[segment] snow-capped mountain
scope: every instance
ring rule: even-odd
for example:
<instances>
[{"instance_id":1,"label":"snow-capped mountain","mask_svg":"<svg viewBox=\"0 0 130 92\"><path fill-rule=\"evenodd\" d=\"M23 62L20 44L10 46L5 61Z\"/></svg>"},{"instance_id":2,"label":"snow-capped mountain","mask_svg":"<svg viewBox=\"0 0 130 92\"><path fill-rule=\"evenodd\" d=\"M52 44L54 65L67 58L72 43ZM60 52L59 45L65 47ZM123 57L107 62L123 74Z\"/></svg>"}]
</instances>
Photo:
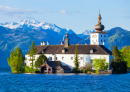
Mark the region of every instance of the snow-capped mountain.
<instances>
[{"instance_id":1,"label":"snow-capped mountain","mask_svg":"<svg viewBox=\"0 0 130 92\"><path fill-rule=\"evenodd\" d=\"M90 33L95 32L95 30L86 30L81 34L86 35L90 35Z\"/></svg>"},{"instance_id":2,"label":"snow-capped mountain","mask_svg":"<svg viewBox=\"0 0 130 92\"><path fill-rule=\"evenodd\" d=\"M24 20L19 22L9 22L11 23L8 22L4 23L0 23L0 27L1 26L12 29L16 29L26 27L33 29L37 29L40 28L45 29L49 29L59 33L62 31L60 30L64 30L65 32L66 29L66 32L69 31L71 31L70 33L75 33L73 32L72 31L72 30L68 30L68 29L61 28L57 26L54 24L49 23L45 22L39 22L35 20L31 20L27 19L28 20Z\"/></svg>"}]
</instances>

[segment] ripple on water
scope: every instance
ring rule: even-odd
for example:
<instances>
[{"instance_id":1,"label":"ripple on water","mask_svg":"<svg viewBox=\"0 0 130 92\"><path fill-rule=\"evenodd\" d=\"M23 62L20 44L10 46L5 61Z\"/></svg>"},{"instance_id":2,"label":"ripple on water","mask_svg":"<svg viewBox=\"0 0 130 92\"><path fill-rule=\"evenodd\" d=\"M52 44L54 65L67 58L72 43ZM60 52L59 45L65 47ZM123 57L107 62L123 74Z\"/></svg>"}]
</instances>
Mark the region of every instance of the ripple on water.
<instances>
[{"instance_id":1,"label":"ripple on water","mask_svg":"<svg viewBox=\"0 0 130 92\"><path fill-rule=\"evenodd\" d=\"M50 74L52 75L46 74L10 74L10 72L0 72L0 90L1 92L4 91L31 91L35 92L40 91L47 91L56 92L54 91L61 92L85 92L98 91L102 92L107 91L126 91L126 92L130 91L130 72L129 74L111 75L100 75L82 74Z\"/></svg>"}]
</instances>

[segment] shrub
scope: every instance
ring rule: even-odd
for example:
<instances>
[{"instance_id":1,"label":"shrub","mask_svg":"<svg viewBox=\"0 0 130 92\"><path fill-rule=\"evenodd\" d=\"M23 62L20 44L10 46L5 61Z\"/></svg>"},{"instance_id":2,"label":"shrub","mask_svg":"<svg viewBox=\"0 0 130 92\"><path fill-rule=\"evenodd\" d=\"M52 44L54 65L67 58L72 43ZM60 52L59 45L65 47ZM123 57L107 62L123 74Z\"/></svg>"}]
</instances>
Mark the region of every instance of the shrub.
<instances>
[{"instance_id":1,"label":"shrub","mask_svg":"<svg viewBox=\"0 0 130 92\"><path fill-rule=\"evenodd\" d=\"M124 61L116 62L112 61L111 64L112 69L113 67L113 72L114 74L118 74L127 73L127 63Z\"/></svg>"},{"instance_id":2,"label":"shrub","mask_svg":"<svg viewBox=\"0 0 130 92\"><path fill-rule=\"evenodd\" d=\"M34 73L35 71L39 71L39 69L33 69L33 67L24 66L24 72L27 73Z\"/></svg>"}]
</instances>

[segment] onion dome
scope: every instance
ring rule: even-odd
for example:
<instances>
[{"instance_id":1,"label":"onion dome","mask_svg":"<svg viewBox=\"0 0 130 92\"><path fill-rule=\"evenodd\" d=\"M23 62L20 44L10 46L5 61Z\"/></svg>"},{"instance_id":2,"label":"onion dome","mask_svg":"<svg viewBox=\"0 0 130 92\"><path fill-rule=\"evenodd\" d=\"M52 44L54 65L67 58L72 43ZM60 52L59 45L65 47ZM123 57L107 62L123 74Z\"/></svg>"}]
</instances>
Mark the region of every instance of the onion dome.
<instances>
[{"instance_id":1,"label":"onion dome","mask_svg":"<svg viewBox=\"0 0 130 92\"><path fill-rule=\"evenodd\" d=\"M95 30L100 31L104 30L104 25L101 24L101 19L102 19L100 14L99 12L98 19L98 23L99 24L95 25Z\"/></svg>"}]
</instances>

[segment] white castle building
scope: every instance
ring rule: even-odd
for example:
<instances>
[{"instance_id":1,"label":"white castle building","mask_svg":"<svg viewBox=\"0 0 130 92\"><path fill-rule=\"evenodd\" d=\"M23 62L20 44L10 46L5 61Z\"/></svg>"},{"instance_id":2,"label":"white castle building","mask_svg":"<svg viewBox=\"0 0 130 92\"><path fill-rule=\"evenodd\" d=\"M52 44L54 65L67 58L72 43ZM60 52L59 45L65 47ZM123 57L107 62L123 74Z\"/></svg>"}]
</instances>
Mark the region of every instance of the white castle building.
<instances>
[{"instance_id":1,"label":"white castle building","mask_svg":"<svg viewBox=\"0 0 130 92\"><path fill-rule=\"evenodd\" d=\"M61 41L61 45L49 45L49 43L48 41L46 46L45 43L45 41L40 43L42 44L40 45L36 45L35 48L37 49L34 62L35 65L35 62L41 54L44 54L49 60L50 61L54 62L55 61L60 61L63 66L64 66L68 65L72 70L74 66L74 65L75 48L77 47L78 51L78 55L80 64L80 67L82 67L88 62L92 63L94 58L101 58L99 57L103 58L105 57L107 63L110 63L110 61L112 58L112 53L108 48L108 33L101 31L104 30L104 26L101 23L101 17L100 12L98 18L98 23L95 27L96 32L91 33L90 36L90 45L86 44L82 45L78 44L74 45L70 45L69 43L68 34L66 34L65 44L64 45ZM28 54L26 54L25 57L26 58L25 62L27 66L30 66L32 62L33 61L29 61L30 58Z\"/></svg>"}]
</instances>

